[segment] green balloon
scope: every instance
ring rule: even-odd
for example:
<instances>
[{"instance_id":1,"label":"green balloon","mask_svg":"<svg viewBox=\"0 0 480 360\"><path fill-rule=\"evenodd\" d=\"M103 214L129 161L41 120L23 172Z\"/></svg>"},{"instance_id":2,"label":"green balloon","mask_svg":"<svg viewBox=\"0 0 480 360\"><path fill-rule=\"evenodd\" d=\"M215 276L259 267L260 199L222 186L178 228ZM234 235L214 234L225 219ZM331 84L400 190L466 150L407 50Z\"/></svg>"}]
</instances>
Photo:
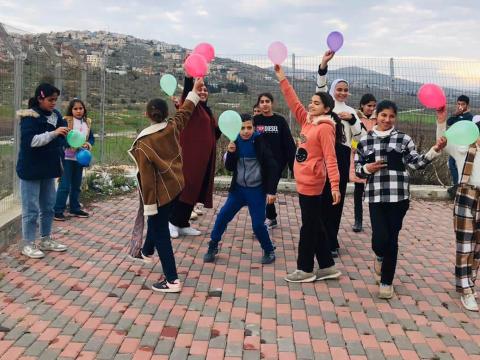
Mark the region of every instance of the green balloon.
<instances>
[{"instance_id":1,"label":"green balloon","mask_svg":"<svg viewBox=\"0 0 480 360\"><path fill-rule=\"evenodd\" d=\"M218 123L221 131L230 141L235 141L237 137L240 132L242 125L242 121L240 115L236 111L230 110L226 110L220 115Z\"/></svg>"},{"instance_id":2,"label":"green balloon","mask_svg":"<svg viewBox=\"0 0 480 360\"><path fill-rule=\"evenodd\" d=\"M161 88L167 95L172 96L175 92L177 85L177 81L175 77L173 75L169 74L165 74L161 77L160 82L160 86Z\"/></svg>"},{"instance_id":3,"label":"green balloon","mask_svg":"<svg viewBox=\"0 0 480 360\"><path fill-rule=\"evenodd\" d=\"M453 125L445 132L445 136L449 142L458 145L468 146L476 142L479 136L479 129L477 125L472 121L467 120L463 120L457 122Z\"/></svg>"},{"instance_id":4,"label":"green balloon","mask_svg":"<svg viewBox=\"0 0 480 360\"><path fill-rule=\"evenodd\" d=\"M66 139L68 144L73 148L79 148L85 143L86 139L84 135L80 132L76 130L72 130L68 132Z\"/></svg>"}]
</instances>

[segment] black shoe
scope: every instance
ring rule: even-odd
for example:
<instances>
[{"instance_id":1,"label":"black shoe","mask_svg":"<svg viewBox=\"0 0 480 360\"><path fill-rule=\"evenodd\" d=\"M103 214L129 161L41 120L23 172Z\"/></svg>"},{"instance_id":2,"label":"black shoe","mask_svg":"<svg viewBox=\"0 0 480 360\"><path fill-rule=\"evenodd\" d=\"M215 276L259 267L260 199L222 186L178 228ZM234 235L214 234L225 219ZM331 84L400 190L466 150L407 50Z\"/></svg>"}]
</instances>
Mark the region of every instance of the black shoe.
<instances>
[{"instance_id":1,"label":"black shoe","mask_svg":"<svg viewBox=\"0 0 480 360\"><path fill-rule=\"evenodd\" d=\"M334 258L338 258L339 256L338 249L334 249L336 250L331 250L332 257Z\"/></svg>"},{"instance_id":2,"label":"black shoe","mask_svg":"<svg viewBox=\"0 0 480 360\"><path fill-rule=\"evenodd\" d=\"M363 229L362 225L362 221L356 220L354 226L353 224L352 230L355 232L361 232Z\"/></svg>"},{"instance_id":3,"label":"black shoe","mask_svg":"<svg viewBox=\"0 0 480 360\"><path fill-rule=\"evenodd\" d=\"M212 263L215 261L215 257L218 253L218 246L215 246L211 247L210 244L207 253L203 256L204 263Z\"/></svg>"},{"instance_id":4,"label":"black shoe","mask_svg":"<svg viewBox=\"0 0 480 360\"><path fill-rule=\"evenodd\" d=\"M62 213L55 213L54 216L54 220L59 221L66 221L66 218L64 214Z\"/></svg>"},{"instance_id":5,"label":"black shoe","mask_svg":"<svg viewBox=\"0 0 480 360\"><path fill-rule=\"evenodd\" d=\"M70 211L70 214L73 216L83 218L88 218L89 216L90 215L86 212L82 210L77 210L73 211Z\"/></svg>"},{"instance_id":6,"label":"black shoe","mask_svg":"<svg viewBox=\"0 0 480 360\"><path fill-rule=\"evenodd\" d=\"M268 229L272 229L278 226L278 223L276 219L267 219L266 224Z\"/></svg>"},{"instance_id":7,"label":"black shoe","mask_svg":"<svg viewBox=\"0 0 480 360\"><path fill-rule=\"evenodd\" d=\"M261 259L261 263L264 264L269 264L275 261L276 258L275 255L274 251L267 252L265 251Z\"/></svg>"}]
</instances>

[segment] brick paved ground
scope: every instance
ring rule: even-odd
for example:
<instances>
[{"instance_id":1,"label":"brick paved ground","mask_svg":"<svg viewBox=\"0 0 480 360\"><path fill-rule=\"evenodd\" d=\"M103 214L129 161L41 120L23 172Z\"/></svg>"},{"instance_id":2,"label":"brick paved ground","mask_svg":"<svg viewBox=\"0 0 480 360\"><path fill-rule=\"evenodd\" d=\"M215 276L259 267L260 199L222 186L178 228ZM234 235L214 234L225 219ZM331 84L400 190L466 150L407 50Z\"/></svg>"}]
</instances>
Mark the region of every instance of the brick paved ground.
<instances>
[{"instance_id":1,"label":"brick paved ground","mask_svg":"<svg viewBox=\"0 0 480 360\"><path fill-rule=\"evenodd\" d=\"M339 281L319 282L312 284L288 284L283 279L286 271L295 269L295 248L298 241L300 215L297 200L294 196L280 196L280 227L272 231L277 247L277 260L274 265L260 266L261 249L253 238L247 213L244 209L227 230L217 264L203 264L202 257L209 237L178 238L174 243L179 273L185 284L182 294L164 295L150 292L149 287L160 275L160 264L139 267L125 260L124 248L130 234L136 199L134 195L94 205L92 218L57 224L58 237L70 246L66 254L49 254L44 260L27 260L12 248L1 256L0 269L4 276L0 283L0 359L72 359L168 359L238 358L301 359L399 359L480 359L480 315L463 311L453 285L454 242L450 203L413 201L400 237L400 254L395 286L397 296L390 301L378 300L372 273L372 256L369 245L370 228L359 234L352 233L352 198L347 200L341 234L342 250L338 265L344 274ZM205 233L211 230L218 206L225 198L218 193L215 197L215 207L196 222Z\"/></svg>"}]
</instances>

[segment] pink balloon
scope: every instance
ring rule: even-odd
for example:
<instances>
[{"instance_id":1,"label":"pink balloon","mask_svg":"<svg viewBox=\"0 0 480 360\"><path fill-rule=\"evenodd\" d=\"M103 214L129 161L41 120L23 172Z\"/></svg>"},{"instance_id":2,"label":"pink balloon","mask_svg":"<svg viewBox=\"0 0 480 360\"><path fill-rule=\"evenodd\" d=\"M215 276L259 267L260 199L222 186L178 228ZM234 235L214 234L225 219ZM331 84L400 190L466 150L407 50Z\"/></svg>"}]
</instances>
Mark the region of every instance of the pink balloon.
<instances>
[{"instance_id":1,"label":"pink balloon","mask_svg":"<svg viewBox=\"0 0 480 360\"><path fill-rule=\"evenodd\" d=\"M185 61L185 69L188 75L192 77L204 77L207 73L208 69L208 65L206 60L202 55L198 54L191 54Z\"/></svg>"},{"instance_id":2,"label":"pink balloon","mask_svg":"<svg viewBox=\"0 0 480 360\"><path fill-rule=\"evenodd\" d=\"M202 55L209 64L214 58L215 56L215 51L212 45L208 43L200 43L194 48L193 53Z\"/></svg>"},{"instance_id":3,"label":"pink balloon","mask_svg":"<svg viewBox=\"0 0 480 360\"><path fill-rule=\"evenodd\" d=\"M284 62L287 57L288 53L288 51L285 45L281 42L277 41L278 42L274 42L269 46L268 51L268 56L271 61L276 65L280 65Z\"/></svg>"},{"instance_id":4,"label":"pink balloon","mask_svg":"<svg viewBox=\"0 0 480 360\"><path fill-rule=\"evenodd\" d=\"M336 31L333 31L328 35L327 40L327 44L330 50L334 51L332 52L337 52L342 46L344 41L343 36L340 32Z\"/></svg>"},{"instance_id":5,"label":"pink balloon","mask_svg":"<svg viewBox=\"0 0 480 360\"><path fill-rule=\"evenodd\" d=\"M420 102L427 108L433 109L437 109L441 108L446 105L446 97L444 92L442 88L435 84L428 83L421 86L419 90L417 95Z\"/></svg>"}]
</instances>

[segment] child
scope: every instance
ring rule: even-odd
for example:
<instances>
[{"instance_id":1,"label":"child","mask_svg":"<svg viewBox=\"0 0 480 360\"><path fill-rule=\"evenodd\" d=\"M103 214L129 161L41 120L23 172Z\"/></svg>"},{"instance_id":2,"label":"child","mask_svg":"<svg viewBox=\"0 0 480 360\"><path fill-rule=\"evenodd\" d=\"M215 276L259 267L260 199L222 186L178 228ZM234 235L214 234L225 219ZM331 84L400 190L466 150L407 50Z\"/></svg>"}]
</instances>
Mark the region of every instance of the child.
<instances>
[{"instance_id":1,"label":"child","mask_svg":"<svg viewBox=\"0 0 480 360\"><path fill-rule=\"evenodd\" d=\"M330 195L330 182L327 178L324 201L322 203L322 212L324 213L327 232L331 246L331 250L334 256L338 256L339 243L338 239L338 235L343 208L347 185L349 177L351 150L352 139L358 141L362 134L366 134L362 129L361 122L356 113L356 111L345 103L349 95L349 85L347 81L343 79L336 79L331 86L329 92L335 101L333 112L337 114L340 119L343 126L343 135L341 141L336 141L335 148L340 176L340 186L341 200L339 204L334 206ZM327 91L326 75L328 70L328 62L334 57L334 52L329 50L324 55L318 70L316 91Z\"/></svg>"},{"instance_id":2,"label":"child","mask_svg":"<svg viewBox=\"0 0 480 360\"><path fill-rule=\"evenodd\" d=\"M448 142L445 149L448 154L455 160L456 168L463 169L461 175L454 204L454 227L456 235L456 264L455 269L456 285L456 289L461 295L461 303L467 310L474 311L479 311L479 307L476 300L475 282L478 275L480 260L480 136L476 142L469 146L461 146ZM445 108L437 110L437 138L443 137L446 126L445 122L447 110ZM480 123L476 125L480 127Z\"/></svg>"},{"instance_id":3,"label":"child","mask_svg":"<svg viewBox=\"0 0 480 360\"><path fill-rule=\"evenodd\" d=\"M168 119L168 107L165 101L160 99L153 99L148 102L146 112L151 124L140 133L129 151L138 168L137 176L141 198L140 207L143 207L143 214L148 216L147 224L148 224L147 234L143 248L139 251L141 244L141 236L132 240L130 255L136 250L135 256L140 259L144 258L147 262L151 262L150 258L156 247L165 275L164 279L152 285L152 290L160 292L180 292L182 288L176 269L169 229L169 220L172 203L182 191L185 183L182 171L182 160L179 142L180 133L187 124L196 106L200 100L198 93L204 84L202 79L197 79L193 89L186 98L183 104L176 113L173 119ZM136 235L141 235L140 230Z\"/></svg>"},{"instance_id":4,"label":"child","mask_svg":"<svg viewBox=\"0 0 480 360\"><path fill-rule=\"evenodd\" d=\"M36 88L34 98L29 100L30 109L21 111L16 114L20 117L20 146L16 170L20 180L20 187L22 206L22 231L23 243L22 254L31 258L41 258L45 256L44 251L62 252L67 250L66 246L52 239L52 226L54 214L55 192L55 178L62 176L62 167L63 147L65 143L65 137L69 130L59 111L55 110L56 102L61 92L51 84L43 83ZM40 239L39 247L35 244L37 224L40 217Z\"/></svg>"},{"instance_id":5,"label":"child","mask_svg":"<svg viewBox=\"0 0 480 360\"><path fill-rule=\"evenodd\" d=\"M76 154L77 150L69 147L65 148L64 172L57 190L56 202L54 208L55 214L54 219L58 221L66 221L64 213L67 197L69 197L70 209L70 214L77 217L86 218L90 215L81 209L79 201L80 189L82 181L83 167L76 160ZM83 101L79 99L74 99L68 104L67 115L63 118L67 121L67 126L69 130L73 129L79 131L87 140L81 147L91 151L94 140L93 132L91 129L91 119L87 117L87 111Z\"/></svg>"},{"instance_id":6,"label":"child","mask_svg":"<svg viewBox=\"0 0 480 360\"><path fill-rule=\"evenodd\" d=\"M258 107L258 103L256 103L253 107L253 116L260 115L262 112L259 106Z\"/></svg>"},{"instance_id":7,"label":"child","mask_svg":"<svg viewBox=\"0 0 480 360\"><path fill-rule=\"evenodd\" d=\"M350 162L350 172L349 177L350 181L354 182L354 218L355 222L352 228L353 232L360 232L363 228L362 224L363 222L363 208L362 203L365 185L365 179L360 179L355 175L354 164L354 157L356 150L356 141L353 141ZM375 113L376 101L375 97L371 94L364 94L361 99L359 108L357 111L357 115L360 119L366 131L371 131L374 125L376 125L376 117Z\"/></svg>"},{"instance_id":8,"label":"child","mask_svg":"<svg viewBox=\"0 0 480 360\"><path fill-rule=\"evenodd\" d=\"M213 262L218 251L218 245L228 224L243 206L248 206L251 218L253 230L263 250L262 264L271 264L275 259L274 248L265 223L265 209L266 203L271 204L275 201L278 181L278 171L276 163L264 137L254 130L254 126L252 116L248 114L242 114L242 125L240 133L235 142L230 142L228 146L225 163L226 169L233 172L228 198L219 213L212 231L207 253L204 256L204 262Z\"/></svg>"},{"instance_id":9,"label":"child","mask_svg":"<svg viewBox=\"0 0 480 360\"><path fill-rule=\"evenodd\" d=\"M261 114L255 116L254 121L257 132L263 134L276 161L278 172L277 177L279 181L282 173L287 163L292 171L296 147L289 127L284 117L273 112L273 104L274 100L272 94L267 92L259 95L257 101L257 106L261 109ZM267 204L266 211L267 225L270 229L275 228L278 224L275 203Z\"/></svg>"},{"instance_id":10,"label":"child","mask_svg":"<svg viewBox=\"0 0 480 360\"><path fill-rule=\"evenodd\" d=\"M297 150L294 171L299 198L302 220L296 270L286 276L285 280L289 282L309 282L326 279L337 278L342 274L336 268L330 249L323 222L324 214L319 211L324 189L327 173L331 182L333 204L338 204L340 200L339 183L339 175L335 153L335 140L337 124L334 120L333 108L334 102L331 96L325 93L318 92L313 95L307 112L299 100L294 90L287 80L283 71L280 66L276 64L275 69L281 90L290 109L301 127L300 137L301 141ZM315 255L319 264L319 270L315 273L313 272Z\"/></svg>"},{"instance_id":11,"label":"child","mask_svg":"<svg viewBox=\"0 0 480 360\"><path fill-rule=\"evenodd\" d=\"M369 205L372 233L372 247L375 253L374 267L377 279L380 283L379 288L379 297L385 299L393 297L394 291L392 285L396 267L398 251L398 236L402 226L403 219L409 207L409 178L406 165L413 169L421 169L431 162L445 145L445 141L440 140L425 154L419 155L410 136L395 129L395 125L397 114L397 106L393 101L383 100L376 107L377 123L367 135L363 136L358 144L355 159L355 167L357 176L367 179L365 191L365 200Z\"/></svg>"}]
</instances>

